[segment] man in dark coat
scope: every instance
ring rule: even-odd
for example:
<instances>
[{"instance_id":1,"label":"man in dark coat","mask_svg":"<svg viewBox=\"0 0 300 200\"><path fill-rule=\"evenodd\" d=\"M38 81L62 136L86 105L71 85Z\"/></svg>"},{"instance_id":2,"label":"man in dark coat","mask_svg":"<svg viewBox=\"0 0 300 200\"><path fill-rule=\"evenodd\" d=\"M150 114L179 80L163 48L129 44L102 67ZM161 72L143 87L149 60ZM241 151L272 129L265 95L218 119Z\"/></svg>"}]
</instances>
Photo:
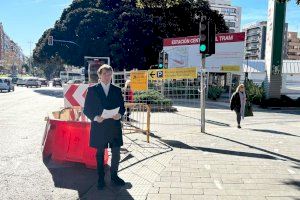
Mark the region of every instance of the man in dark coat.
<instances>
[{"instance_id":1,"label":"man in dark coat","mask_svg":"<svg viewBox=\"0 0 300 200\"><path fill-rule=\"evenodd\" d=\"M103 189L105 185L104 178L104 168L103 164L104 158L104 152L105 148L111 148L112 155L110 172L111 170L111 178L112 182L119 186L125 185L125 182L117 175L120 158L120 148L123 144L121 123L121 119L125 112L124 101L122 94L121 88L111 84L113 69L108 65L102 65L97 72L99 79L99 83L93 86L88 88L84 106L84 114L91 120L90 141L90 146L96 148L97 148L97 169L99 178L98 181L98 188L99 190ZM101 116L104 109L109 110L114 109L119 107L119 113L108 119L105 119Z\"/></svg>"}]
</instances>

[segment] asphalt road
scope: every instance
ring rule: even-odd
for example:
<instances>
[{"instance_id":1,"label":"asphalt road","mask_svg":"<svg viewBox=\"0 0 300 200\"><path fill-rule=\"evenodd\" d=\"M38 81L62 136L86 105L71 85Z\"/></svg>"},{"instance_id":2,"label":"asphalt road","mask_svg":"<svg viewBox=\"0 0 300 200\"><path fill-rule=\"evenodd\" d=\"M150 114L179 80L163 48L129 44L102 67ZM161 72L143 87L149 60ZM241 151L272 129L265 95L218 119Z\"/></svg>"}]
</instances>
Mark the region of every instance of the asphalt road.
<instances>
[{"instance_id":1,"label":"asphalt road","mask_svg":"<svg viewBox=\"0 0 300 200\"><path fill-rule=\"evenodd\" d=\"M0 165L0 193L1 199L57 199L67 197L78 196L77 190L66 190L62 191L59 187L55 187L55 169L51 168L51 164L47 167L43 161L41 151L41 144L44 132L45 124L44 118L51 112L58 109L63 106L63 99L62 88L49 88L43 87L38 89L34 88L16 87L15 92L5 93L0 93L0 156L1 160Z\"/></svg>"}]
</instances>

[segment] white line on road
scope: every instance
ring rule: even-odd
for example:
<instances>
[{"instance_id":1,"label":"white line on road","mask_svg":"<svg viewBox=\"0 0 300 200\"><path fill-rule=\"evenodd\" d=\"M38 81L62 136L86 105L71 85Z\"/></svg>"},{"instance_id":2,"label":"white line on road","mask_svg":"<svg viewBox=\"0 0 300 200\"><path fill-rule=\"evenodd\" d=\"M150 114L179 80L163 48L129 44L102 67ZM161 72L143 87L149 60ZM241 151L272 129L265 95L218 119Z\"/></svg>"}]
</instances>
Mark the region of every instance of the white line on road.
<instances>
[{"instance_id":1,"label":"white line on road","mask_svg":"<svg viewBox=\"0 0 300 200\"><path fill-rule=\"evenodd\" d=\"M287 171L291 174L296 174L296 172L290 169L287 169Z\"/></svg>"},{"instance_id":2,"label":"white line on road","mask_svg":"<svg viewBox=\"0 0 300 200\"><path fill-rule=\"evenodd\" d=\"M211 166L209 165L204 165L205 169L210 170L211 168Z\"/></svg>"},{"instance_id":3,"label":"white line on road","mask_svg":"<svg viewBox=\"0 0 300 200\"><path fill-rule=\"evenodd\" d=\"M223 189L222 185L221 185L220 181L216 180L214 180L214 182L217 188L221 190Z\"/></svg>"}]
</instances>

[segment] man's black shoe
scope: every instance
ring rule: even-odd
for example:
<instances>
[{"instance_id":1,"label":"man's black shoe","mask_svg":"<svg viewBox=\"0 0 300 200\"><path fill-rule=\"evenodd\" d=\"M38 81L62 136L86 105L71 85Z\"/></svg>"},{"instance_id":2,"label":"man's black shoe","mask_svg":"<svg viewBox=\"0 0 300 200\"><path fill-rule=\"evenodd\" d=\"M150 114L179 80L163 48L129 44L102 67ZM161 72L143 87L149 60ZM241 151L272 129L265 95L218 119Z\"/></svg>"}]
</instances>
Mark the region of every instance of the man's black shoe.
<instances>
[{"instance_id":1,"label":"man's black shoe","mask_svg":"<svg viewBox=\"0 0 300 200\"><path fill-rule=\"evenodd\" d=\"M125 185L125 181L122 179L117 175L112 175L111 178L111 180L115 185L120 186L124 186Z\"/></svg>"},{"instance_id":2,"label":"man's black shoe","mask_svg":"<svg viewBox=\"0 0 300 200\"><path fill-rule=\"evenodd\" d=\"M104 179L102 180L98 180L97 190L98 189L99 190L103 190L105 186L105 182Z\"/></svg>"},{"instance_id":3,"label":"man's black shoe","mask_svg":"<svg viewBox=\"0 0 300 200\"><path fill-rule=\"evenodd\" d=\"M240 130L241 126L240 125L237 126Z\"/></svg>"}]
</instances>

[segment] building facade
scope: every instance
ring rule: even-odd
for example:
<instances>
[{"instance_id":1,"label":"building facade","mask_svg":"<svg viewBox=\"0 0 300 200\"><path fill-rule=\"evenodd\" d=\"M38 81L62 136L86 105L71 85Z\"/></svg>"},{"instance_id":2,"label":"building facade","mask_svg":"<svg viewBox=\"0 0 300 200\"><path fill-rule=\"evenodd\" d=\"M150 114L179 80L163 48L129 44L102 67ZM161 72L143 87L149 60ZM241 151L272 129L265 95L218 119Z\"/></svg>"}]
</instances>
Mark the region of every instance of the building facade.
<instances>
[{"instance_id":1,"label":"building facade","mask_svg":"<svg viewBox=\"0 0 300 200\"><path fill-rule=\"evenodd\" d=\"M7 71L14 71L18 70L19 71L21 70L21 66L25 63L25 57L23 53L21 48L12 40L10 38L5 32L2 23L0 23L0 69Z\"/></svg>"},{"instance_id":2,"label":"building facade","mask_svg":"<svg viewBox=\"0 0 300 200\"><path fill-rule=\"evenodd\" d=\"M288 36L287 51L287 59L292 60L300 60L300 39L297 34L297 32L288 32Z\"/></svg>"},{"instance_id":3,"label":"building facade","mask_svg":"<svg viewBox=\"0 0 300 200\"><path fill-rule=\"evenodd\" d=\"M243 29L243 33L244 31L246 35L245 50L245 59L256 60L264 59L265 57L266 40L267 22L265 21L261 21L263 22L260 22L248 25L247 27Z\"/></svg>"},{"instance_id":4,"label":"building facade","mask_svg":"<svg viewBox=\"0 0 300 200\"><path fill-rule=\"evenodd\" d=\"M246 35L245 48L245 59L256 60L261 60L265 59L266 42L267 26L267 21L261 21L263 22L259 22L247 25L244 29L243 27L243 33L244 31ZM287 41L288 25L286 22L285 28L283 50L283 54L284 54L283 58L286 59L287 57L287 46L288 42Z\"/></svg>"},{"instance_id":5,"label":"building facade","mask_svg":"<svg viewBox=\"0 0 300 200\"><path fill-rule=\"evenodd\" d=\"M240 32L241 28L241 7L232 6L231 4L231 0L209 0L210 6L212 10L216 10L217 11L224 16L224 18L225 22L229 29L229 32Z\"/></svg>"},{"instance_id":6,"label":"building facade","mask_svg":"<svg viewBox=\"0 0 300 200\"><path fill-rule=\"evenodd\" d=\"M1 22L0 24L0 65L2 65L3 60L4 46L4 32L3 27Z\"/></svg>"}]
</instances>

